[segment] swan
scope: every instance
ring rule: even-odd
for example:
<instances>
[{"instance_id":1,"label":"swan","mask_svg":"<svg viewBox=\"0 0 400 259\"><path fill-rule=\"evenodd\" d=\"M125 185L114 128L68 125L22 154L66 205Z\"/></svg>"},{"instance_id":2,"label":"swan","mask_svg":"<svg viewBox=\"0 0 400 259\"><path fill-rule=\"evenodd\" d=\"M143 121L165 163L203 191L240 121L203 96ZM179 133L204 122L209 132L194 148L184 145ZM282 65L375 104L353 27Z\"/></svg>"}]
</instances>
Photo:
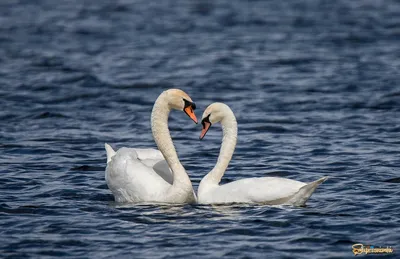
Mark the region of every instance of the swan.
<instances>
[{"instance_id":1,"label":"swan","mask_svg":"<svg viewBox=\"0 0 400 259\"><path fill-rule=\"evenodd\" d=\"M222 185L219 184L232 157L237 141L237 123L233 112L226 104L220 103L213 103L207 107L202 116L202 131L200 136L200 140L204 138L211 125L220 122L223 130L223 137L222 144L217 162L213 169L202 179L199 185L197 195L198 203L205 204L244 203L260 203L272 205L285 205L304 206L306 202L318 186L328 178L324 177L316 181L309 183L305 183L289 179L276 177L266 177L248 178L235 181Z\"/></svg>"},{"instance_id":2,"label":"swan","mask_svg":"<svg viewBox=\"0 0 400 259\"><path fill-rule=\"evenodd\" d=\"M114 196L116 202L143 202L166 203L195 203L196 199L190 179L179 160L168 129L168 117L171 109L182 110L197 124L197 119L194 112L196 106L188 94L181 90L177 89L170 89L161 93L154 104L151 115L151 126L153 137L157 145L159 150L154 149L120 148L116 153L111 146L105 143L105 147L107 155L107 165L105 173L105 179L108 186Z\"/></svg>"}]
</instances>

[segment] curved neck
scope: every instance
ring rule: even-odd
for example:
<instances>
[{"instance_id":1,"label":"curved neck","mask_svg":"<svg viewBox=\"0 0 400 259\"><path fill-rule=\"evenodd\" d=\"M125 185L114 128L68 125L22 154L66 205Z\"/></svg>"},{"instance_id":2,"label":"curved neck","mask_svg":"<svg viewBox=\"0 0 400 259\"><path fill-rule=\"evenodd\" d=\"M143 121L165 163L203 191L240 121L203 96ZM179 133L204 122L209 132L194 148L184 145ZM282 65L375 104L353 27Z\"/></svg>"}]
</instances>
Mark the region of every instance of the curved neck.
<instances>
[{"instance_id":1,"label":"curved neck","mask_svg":"<svg viewBox=\"0 0 400 259\"><path fill-rule=\"evenodd\" d=\"M180 162L173 143L170 134L168 127L168 117L171 110L168 103L168 97L166 92L163 92L157 99L153 107L151 118L151 126L153 137L160 151L163 155L172 171L173 179L173 186L190 186L190 190L192 188L191 182L184 168Z\"/></svg>"},{"instance_id":2,"label":"curved neck","mask_svg":"<svg viewBox=\"0 0 400 259\"><path fill-rule=\"evenodd\" d=\"M219 184L228 166L234 152L237 140L237 124L236 119L232 111L228 111L225 115L221 123L223 131L223 136L222 143L220 151L217 162L213 169L204 177L202 181L215 184Z\"/></svg>"}]
</instances>

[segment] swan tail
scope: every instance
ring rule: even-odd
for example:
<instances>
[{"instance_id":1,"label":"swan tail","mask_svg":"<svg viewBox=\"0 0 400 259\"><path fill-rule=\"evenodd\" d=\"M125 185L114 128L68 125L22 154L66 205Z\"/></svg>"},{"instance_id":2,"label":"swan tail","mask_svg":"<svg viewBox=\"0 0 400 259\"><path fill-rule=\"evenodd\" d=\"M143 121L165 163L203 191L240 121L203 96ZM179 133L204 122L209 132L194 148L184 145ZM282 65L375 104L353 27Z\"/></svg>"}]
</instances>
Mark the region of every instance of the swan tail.
<instances>
[{"instance_id":1,"label":"swan tail","mask_svg":"<svg viewBox=\"0 0 400 259\"><path fill-rule=\"evenodd\" d=\"M109 144L105 143L105 147L107 155L107 163L109 163L110 162L112 158L116 153L114 150Z\"/></svg>"},{"instance_id":2,"label":"swan tail","mask_svg":"<svg viewBox=\"0 0 400 259\"><path fill-rule=\"evenodd\" d=\"M311 196L317 187L322 183L327 180L328 177L323 177L313 182L309 183L302 187L300 189L289 201L290 204L297 206L304 206L307 201Z\"/></svg>"}]
</instances>

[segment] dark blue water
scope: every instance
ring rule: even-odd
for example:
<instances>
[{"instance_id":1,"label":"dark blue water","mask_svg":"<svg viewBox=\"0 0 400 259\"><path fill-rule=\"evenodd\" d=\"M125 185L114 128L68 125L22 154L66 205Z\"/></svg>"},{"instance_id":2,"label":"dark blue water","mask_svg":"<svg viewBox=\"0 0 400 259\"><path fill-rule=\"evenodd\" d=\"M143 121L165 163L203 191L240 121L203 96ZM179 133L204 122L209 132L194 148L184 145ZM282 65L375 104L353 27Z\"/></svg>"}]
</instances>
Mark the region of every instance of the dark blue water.
<instances>
[{"instance_id":1,"label":"dark blue water","mask_svg":"<svg viewBox=\"0 0 400 259\"><path fill-rule=\"evenodd\" d=\"M192 257L267 258L335 258L354 257L350 247L355 243L400 247L400 3L394 0L338 1L175 1L5 0L0 3L0 257L27 258L48 258L58 256L73 258L185 258ZM197 116L213 101L226 102L236 114L239 126L238 146L223 182L249 177L278 176L304 181L312 181L324 176L331 177L317 189L305 208L277 207L254 205L211 206L187 205L116 205L104 179L106 157L104 141L118 147L155 147L150 130L150 114L153 102L162 91L171 87L184 89L198 105ZM197 140L202 126L195 126L183 112L172 112L170 119L170 129L181 160L188 172L196 189L201 179L214 165L219 151L221 127L213 127L202 142Z\"/></svg>"}]
</instances>

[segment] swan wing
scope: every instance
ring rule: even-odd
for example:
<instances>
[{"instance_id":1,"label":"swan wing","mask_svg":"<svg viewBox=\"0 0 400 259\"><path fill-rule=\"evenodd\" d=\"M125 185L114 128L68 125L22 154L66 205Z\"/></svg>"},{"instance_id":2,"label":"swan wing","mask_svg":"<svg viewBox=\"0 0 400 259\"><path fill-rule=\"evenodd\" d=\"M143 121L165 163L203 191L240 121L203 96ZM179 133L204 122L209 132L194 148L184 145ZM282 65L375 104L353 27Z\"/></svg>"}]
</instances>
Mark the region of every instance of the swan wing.
<instances>
[{"instance_id":1,"label":"swan wing","mask_svg":"<svg viewBox=\"0 0 400 259\"><path fill-rule=\"evenodd\" d=\"M169 167L161 152L159 150L151 149L135 149L136 154L137 152L138 159L142 161L142 163L149 167L152 167L155 172L167 182L172 185L173 181L173 177L172 172Z\"/></svg>"},{"instance_id":2,"label":"swan wing","mask_svg":"<svg viewBox=\"0 0 400 259\"><path fill-rule=\"evenodd\" d=\"M132 148L136 153L137 154L137 158L141 160L153 160L157 161L164 160L164 158L162 154L159 150L153 149Z\"/></svg>"},{"instance_id":3,"label":"swan wing","mask_svg":"<svg viewBox=\"0 0 400 259\"><path fill-rule=\"evenodd\" d=\"M260 203L277 204L282 204L286 202L288 198L292 196L299 191L302 187L306 185L305 183L297 181L291 179L275 177L264 177L260 178L252 178L249 184L251 187L249 193L249 198L254 202Z\"/></svg>"},{"instance_id":4,"label":"swan wing","mask_svg":"<svg viewBox=\"0 0 400 259\"><path fill-rule=\"evenodd\" d=\"M274 177L264 177L260 178L251 178L243 179L219 186L212 189L204 195L199 196L199 200L202 201L206 200L209 203L232 203L236 202L243 203L258 203L281 204L291 197L297 192L306 184L304 183L289 179Z\"/></svg>"},{"instance_id":5,"label":"swan wing","mask_svg":"<svg viewBox=\"0 0 400 259\"><path fill-rule=\"evenodd\" d=\"M153 169L155 172L167 182L171 185L173 184L173 177L172 172L170 169L166 160L161 160L154 164Z\"/></svg>"},{"instance_id":6,"label":"swan wing","mask_svg":"<svg viewBox=\"0 0 400 259\"><path fill-rule=\"evenodd\" d=\"M172 185L173 181L173 177L172 172L169 167L161 152L159 150L151 149L135 149L138 155L138 159L142 161L142 163L149 167L152 167L155 172L167 182Z\"/></svg>"},{"instance_id":7,"label":"swan wing","mask_svg":"<svg viewBox=\"0 0 400 259\"><path fill-rule=\"evenodd\" d=\"M109 188L112 191L117 202L130 202L153 201L161 201L171 184L170 184L154 170L153 166L159 162L155 162L156 158L159 158L156 152L141 152L144 151L130 148L120 148L107 165L105 178ZM146 157L150 159L141 160L140 157Z\"/></svg>"},{"instance_id":8,"label":"swan wing","mask_svg":"<svg viewBox=\"0 0 400 259\"><path fill-rule=\"evenodd\" d=\"M153 167L153 170L161 177L167 182L172 185L173 181L173 177L172 172L162 154L159 150L153 149L146 149L132 148L131 151L136 153L137 159L141 161L145 165L149 167ZM117 153L106 143L106 148L108 157L110 157L107 162L111 161L112 157Z\"/></svg>"}]
</instances>

